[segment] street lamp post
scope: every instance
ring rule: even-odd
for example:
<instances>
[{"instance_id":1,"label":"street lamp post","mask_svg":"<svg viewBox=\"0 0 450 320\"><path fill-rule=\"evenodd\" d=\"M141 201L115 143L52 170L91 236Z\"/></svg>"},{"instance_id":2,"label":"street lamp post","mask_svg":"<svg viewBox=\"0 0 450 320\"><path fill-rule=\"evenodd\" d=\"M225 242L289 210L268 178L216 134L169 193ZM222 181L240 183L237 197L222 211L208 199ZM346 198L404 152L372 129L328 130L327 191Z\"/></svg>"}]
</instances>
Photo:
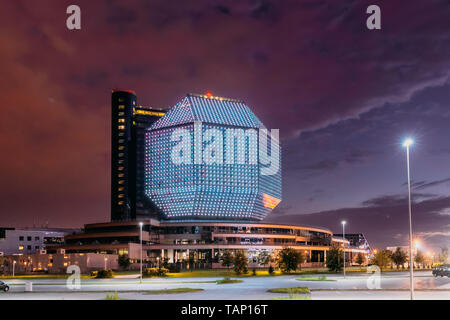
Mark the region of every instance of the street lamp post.
<instances>
[{"instance_id":1,"label":"street lamp post","mask_svg":"<svg viewBox=\"0 0 450 320\"><path fill-rule=\"evenodd\" d=\"M16 261L13 261L13 279L15 276L15 269Z\"/></svg>"},{"instance_id":2,"label":"street lamp post","mask_svg":"<svg viewBox=\"0 0 450 320\"><path fill-rule=\"evenodd\" d=\"M104 266L104 270L107 270L107 262L108 258L105 257L104 260L104 264L105 262Z\"/></svg>"},{"instance_id":3,"label":"street lamp post","mask_svg":"<svg viewBox=\"0 0 450 320\"><path fill-rule=\"evenodd\" d=\"M345 229L346 221L342 221L343 233L343 263L344 261L343 266L344 279L346 276L346 257L345 250L346 246L345 237Z\"/></svg>"},{"instance_id":4,"label":"street lamp post","mask_svg":"<svg viewBox=\"0 0 450 320\"><path fill-rule=\"evenodd\" d=\"M412 225L411 202L411 194L410 171L409 148L413 144L413 140L410 138L406 138L402 146L406 147L407 163L407 167L408 189L408 198L409 220L409 246L410 252L409 256L410 276L410 299L414 301L414 283L413 266L414 262L413 255L413 238Z\"/></svg>"},{"instance_id":5,"label":"street lamp post","mask_svg":"<svg viewBox=\"0 0 450 320\"><path fill-rule=\"evenodd\" d=\"M140 230L140 283L142 283L143 269L143 260L142 262L143 256L142 239L142 232L143 222L139 222Z\"/></svg>"}]
</instances>

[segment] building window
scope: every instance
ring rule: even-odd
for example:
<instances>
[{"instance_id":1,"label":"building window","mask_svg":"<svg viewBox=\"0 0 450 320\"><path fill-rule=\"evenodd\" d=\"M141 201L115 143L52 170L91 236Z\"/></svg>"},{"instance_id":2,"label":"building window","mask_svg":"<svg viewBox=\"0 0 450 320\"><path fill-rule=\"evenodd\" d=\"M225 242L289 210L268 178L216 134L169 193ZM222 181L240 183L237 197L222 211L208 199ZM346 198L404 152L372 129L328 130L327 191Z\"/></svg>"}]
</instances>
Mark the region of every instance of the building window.
<instances>
[{"instance_id":1,"label":"building window","mask_svg":"<svg viewBox=\"0 0 450 320\"><path fill-rule=\"evenodd\" d=\"M123 157L124 155L124 153L119 153L118 155L119 157Z\"/></svg>"},{"instance_id":2,"label":"building window","mask_svg":"<svg viewBox=\"0 0 450 320\"><path fill-rule=\"evenodd\" d=\"M118 205L123 205L124 203L124 201L120 201L119 200Z\"/></svg>"},{"instance_id":3,"label":"building window","mask_svg":"<svg viewBox=\"0 0 450 320\"><path fill-rule=\"evenodd\" d=\"M118 142L120 143L124 143L125 140L123 139L119 139Z\"/></svg>"},{"instance_id":4,"label":"building window","mask_svg":"<svg viewBox=\"0 0 450 320\"><path fill-rule=\"evenodd\" d=\"M118 121L120 123L125 123L125 119L123 118L119 118Z\"/></svg>"},{"instance_id":5,"label":"building window","mask_svg":"<svg viewBox=\"0 0 450 320\"><path fill-rule=\"evenodd\" d=\"M118 150L124 150L125 147L124 146L120 146L119 145Z\"/></svg>"},{"instance_id":6,"label":"building window","mask_svg":"<svg viewBox=\"0 0 450 320\"><path fill-rule=\"evenodd\" d=\"M124 184L125 180L119 180L118 183L120 184Z\"/></svg>"},{"instance_id":7,"label":"building window","mask_svg":"<svg viewBox=\"0 0 450 320\"><path fill-rule=\"evenodd\" d=\"M35 249L38 250L39 250L40 247L39 246L35 246Z\"/></svg>"},{"instance_id":8,"label":"building window","mask_svg":"<svg viewBox=\"0 0 450 320\"><path fill-rule=\"evenodd\" d=\"M30 236L28 236L27 239L27 241L32 241L32 237Z\"/></svg>"},{"instance_id":9,"label":"building window","mask_svg":"<svg viewBox=\"0 0 450 320\"><path fill-rule=\"evenodd\" d=\"M118 105L119 109L123 110L124 108L125 110L125 105L119 105L119 107ZM119 99L119 101L123 101L123 99Z\"/></svg>"},{"instance_id":10,"label":"building window","mask_svg":"<svg viewBox=\"0 0 450 320\"><path fill-rule=\"evenodd\" d=\"M118 167L119 172L120 171L123 171L124 167L122 166Z\"/></svg>"},{"instance_id":11,"label":"building window","mask_svg":"<svg viewBox=\"0 0 450 320\"><path fill-rule=\"evenodd\" d=\"M40 239L37 235L35 238L35 241L39 241Z\"/></svg>"},{"instance_id":12,"label":"building window","mask_svg":"<svg viewBox=\"0 0 450 320\"><path fill-rule=\"evenodd\" d=\"M119 187L118 190L119 192L124 190L124 187Z\"/></svg>"},{"instance_id":13,"label":"building window","mask_svg":"<svg viewBox=\"0 0 450 320\"><path fill-rule=\"evenodd\" d=\"M119 112L118 115L120 116L124 116L124 112Z\"/></svg>"},{"instance_id":14,"label":"building window","mask_svg":"<svg viewBox=\"0 0 450 320\"><path fill-rule=\"evenodd\" d=\"M19 241L24 241L24 236L20 236L19 239Z\"/></svg>"},{"instance_id":15,"label":"building window","mask_svg":"<svg viewBox=\"0 0 450 320\"><path fill-rule=\"evenodd\" d=\"M118 174L119 179L120 178L124 177L124 173L119 173L121 174Z\"/></svg>"},{"instance_id":16,"label":"building window","mask_svg":"<svg viewBox=\"0 0 450 320\"><path fill-rule=\"evenodd\" d=\"M120 130L125 130L125 126L123 125L119 125L118 128Z\"/></svg>"},{"instance_id":17,"label":"building window","mask_svg":"<svg viewBox=\"0 0 450 320\"><path fill-rule=\"evenodd\" d=\"M32 246L31 248L31 245L28 245L27 248L27 250L31 250Z\"/></svg>"},{"instance_id":18,"label":"building window","mask_svg":"<svg viewBox=\"0 0 450 320\"><path fill-rule=\"evenodd\" d=\"M124 196L124 194L120 194L119 193L118 198L123 198Z\"/></svg>"},{"instance_id":19,"label":"building window","mask_svg":"<svg viewBox=\"0 0 450 320\"><path fill-rule=\"evenodd\" d=\"M21 252L24 248L23 245L19 245L19 249Z\"/></svg>"}]
</instances>

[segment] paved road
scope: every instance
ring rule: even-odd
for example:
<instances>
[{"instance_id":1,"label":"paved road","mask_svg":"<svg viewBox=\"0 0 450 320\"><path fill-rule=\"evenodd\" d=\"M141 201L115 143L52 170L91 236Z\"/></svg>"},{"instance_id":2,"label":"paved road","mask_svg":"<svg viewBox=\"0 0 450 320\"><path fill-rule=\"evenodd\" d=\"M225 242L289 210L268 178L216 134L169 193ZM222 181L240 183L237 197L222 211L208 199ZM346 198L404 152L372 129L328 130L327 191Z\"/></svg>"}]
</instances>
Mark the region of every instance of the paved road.
<instances>
[{"instance_id":1,"label":"paved road","mask_svg":"<svg viewBox=\"0 0 450 320\"><path fill-rule=\"evenodd\" d=\"M311 295L313 299L408 299L409 279L408 273L396 272L382 274L379 288L387 291L369 290L367 284L369 279L369 285L376 285L366 274L352 274L344 278L339 275L326 277L332 281L297 281L298 276L254 277L242 278L242 283L218 285L212 282L220 278L183 278L145 279L141 285L137 279L81 279L81 291L67 289L65 280L57 279L42 279L33 281L33 292L25 292L25 280L12 280L8 281L12 288L10 293L0 293L0 299L102 299L109 292L118 291L120 297L132 299L183 299L205 300L214 299L224 300L233 299L247 299L254 300L265 299L283 296L283 294L268 293L267 289L274 288L302 286L309 287L312 291ZM431 272L416 272L415 284L418 299L450 299L450 278L435 278L431 276ZM193 288L201 288L206 291L180 294L149 295L139 291L178 288L184 287ZM313 291L317 289L325 289L328 291ZM357 289L365 291L344 291Z\"/></svg>"}]
</instances>

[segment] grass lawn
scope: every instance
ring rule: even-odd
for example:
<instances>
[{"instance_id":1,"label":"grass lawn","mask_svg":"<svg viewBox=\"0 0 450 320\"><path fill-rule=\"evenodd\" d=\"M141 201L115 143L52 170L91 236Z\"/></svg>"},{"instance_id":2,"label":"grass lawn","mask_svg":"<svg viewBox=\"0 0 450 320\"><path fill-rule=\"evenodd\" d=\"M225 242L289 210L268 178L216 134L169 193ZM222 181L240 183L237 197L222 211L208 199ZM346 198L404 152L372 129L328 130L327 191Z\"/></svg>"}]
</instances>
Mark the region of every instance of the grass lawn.
<instances>
[{"instance_id":1,"label":"grass lawn","mask_svg":"<svg viewBox=\"0 0 450 320\"><path fill-rule=\"evenodd\" d=\"M216 280L217 284L226 284L235 283L239 283L243 282L243 280L231 279L227 277L221 280Z\"/></svg>"},{"instance_id":2,"label":"grass lawn","mask_svg":"<svg viewBox=\"0 0 450 320\"><path fill-rule=\"evenodd\" d=\"M297 294L302 293L300 294L305 294L310 293L310 291L308 287L294 287L290 288L279 288L271 289L267 290L267 292L276 293L282 293Z\"/></svg>"},{"instance_id":3,"label":"grass lawn","mask_svg":"<svg viewBox=\"0 0 450 320\"><path fill-rule=\"evenodd\" d=\"M174 288L176 289L171 289L153 290L148 290L143 292L143 294L171 294L182 293L195 292L204 291L204 289L196 288Z\"/></svg>"},{"instance_id":4,"label":"grass lawn","mask_svg":"<svg viewBox=\"0 0 450 320\"><path fill-rule=\"evenodd\" d=\"M301 281L337 281L332 279L327 279L325 275L321 275L323 276L315 277L304 277L296 278L296 280Z\"/></svg>"},{"instance_id":5,"label":"grass lawn","mask_svg":"<svg viewBox=\"0 0 450 320\"><path fill-rule=\"evenodd\" d=\"M268 300L311 300L313 299L309 296L301 296L297 295L295 296L281 297L265 299Z\"/></svg>"},{"instance_id":6,"label":"grass lawn","mask_svg":"<svg viewBox=\"0 0 450 320\"><path fill-rule=\"evenodd\" d=\"M268 269L262 270L256 270L256 275L253 275L251 270L246 274L237 275L232 269L214 269L200 270L184 271L177 273L167 273L167 276L175 278L180 277L239 277L241 278L259 276L270 276L293 275L313 274L322 273L327 273L327 268L304 268L304 269L289 273L283 273L277 269L273 274L269 274Z\"/></svg>"},{"instance_id":7,"label":"grass lawn","mask_svg":"<svg viewBox=\"0 0 450 320\"><path fill-rule=\"evenodd\" d=\"M103 299L98 299L101 300L137 300L135 299L131 299L121 298L119 297L117 292L116 292L112 295L105 295L107 296Z\"/></svg>"}]
</instances>

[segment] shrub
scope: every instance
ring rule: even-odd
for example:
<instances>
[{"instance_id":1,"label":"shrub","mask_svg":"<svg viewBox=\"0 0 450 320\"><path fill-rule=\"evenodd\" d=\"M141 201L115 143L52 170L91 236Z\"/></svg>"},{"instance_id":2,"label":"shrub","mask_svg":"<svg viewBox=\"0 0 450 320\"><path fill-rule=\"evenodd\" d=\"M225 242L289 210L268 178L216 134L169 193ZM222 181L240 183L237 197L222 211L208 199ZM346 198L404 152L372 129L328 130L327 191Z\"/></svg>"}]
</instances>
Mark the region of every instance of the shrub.
<instances>
[{"instance_id":1,"label":"shrub","mask_svg":"<svg viewBox=\"0 0 450 320\"><path fill-rule=\"evenodd\" d=\"M169 272L169 270L165 268L148 268L143 271L143 277L162 277L166 276L167 272Z\"/></svg>"},{"instance_id":2,"label":"shrub","mask_svg":"<svg viewBox=\"0 0 450 320\"><path fill-rule=\"evenodd\" d=\"M269 267L268 271L270 275L273 275L274 274L274 270L273 266L269 266Z\"/></svg>"},{"instance_id":3,"label":"shrub","mask_svg":"<svg viewBox=\"0 0 450 320\"><path fill-rule=\"evenodd\" d=\"M101 270L97 271L97 275L94 277L99 278L113 278L114 276L112 270L108 269L109 270Z\"/></svg>"},{"instance_id":4,"label":"shrub","mask_svg":"<svg viewBox=\"0 0 450 320\"><path fill-rule=\"evenodd\" d=\"M256 270L254 267L252 270L252 275L255 276L256 276Z\"/></svg>"},{"instance_id":5,"label":"shrub","mask_svg":"<svg viewBox=\"0 0 450 320\"><path fill-rule=\"evenodd\" d=\"M180 266L176 264L172 264L168 266L168 269L170 273L179 273L180 271Z\"/></svg>"},{"instance_id":6,"label":"shrub","mask_svg":"<svg viewBox=\"0 0 450 320\"><path fill-rule=\"evenodd\" d=\"M91 277L97 277L98 273L98 271L91 271L90 274Z\"/></svg>"}]
</instances>

